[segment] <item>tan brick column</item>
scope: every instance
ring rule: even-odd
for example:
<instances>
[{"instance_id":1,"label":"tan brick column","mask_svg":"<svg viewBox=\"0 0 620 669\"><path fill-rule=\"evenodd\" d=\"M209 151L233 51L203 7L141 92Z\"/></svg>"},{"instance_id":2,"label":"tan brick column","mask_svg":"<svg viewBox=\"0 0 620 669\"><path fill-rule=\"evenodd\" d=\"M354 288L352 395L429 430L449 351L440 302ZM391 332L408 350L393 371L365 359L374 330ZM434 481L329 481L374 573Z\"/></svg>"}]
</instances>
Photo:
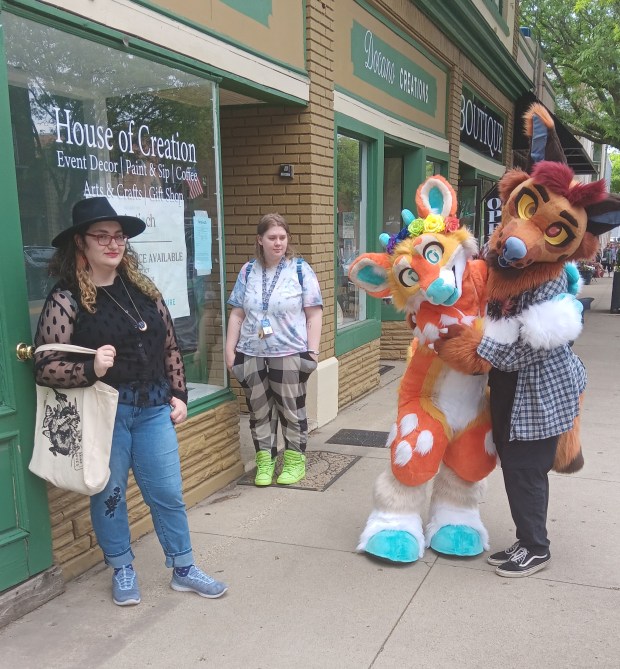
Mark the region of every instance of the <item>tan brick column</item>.
<instances>
[{"instance_id":1,"label":"tan brick column","mask_svg":"<svg viewBox=\"0 0 620 669\"><path fill-rule=\"evenodd\" d=\"M311 264L319 279L325 305L321 343L321 361L333 357L335 336L334 241L334 187L333 178L334 148L333 75L333 37L334 1L307 0L307 69L310 80L310 99L307 107L260 105L221 108L221 134L227 292L231 290L239 270L245 261L254 256L256 225L263 214L276 211L284 215L290 226L296 251ZM291 179L279 177L279 166L286 163L293 165L294 175ZM239 406L245 411L245 400ZM241 390L233 383L239 395Z\"/></svg>"}]
</instances>

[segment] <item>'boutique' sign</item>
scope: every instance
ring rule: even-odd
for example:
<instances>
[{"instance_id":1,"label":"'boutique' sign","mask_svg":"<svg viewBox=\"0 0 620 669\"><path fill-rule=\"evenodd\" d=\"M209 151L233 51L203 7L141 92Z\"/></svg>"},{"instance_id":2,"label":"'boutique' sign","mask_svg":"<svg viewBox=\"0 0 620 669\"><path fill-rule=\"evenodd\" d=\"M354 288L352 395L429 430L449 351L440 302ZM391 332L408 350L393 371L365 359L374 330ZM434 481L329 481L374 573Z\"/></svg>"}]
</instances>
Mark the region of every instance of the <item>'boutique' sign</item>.
<instances>
[{"instance_id":1,"label":"'boutique' sign","mask_svg":"<svg viewBox=\"0 0 620 669\"><path fill-rule=\"evenodd\" d=\"M468 89L464 88L461 97L460 120L460 142L470 147L490 158L504 164L503 148L504 144L504 137L505 117L492 110Z\"/></svg>"}]
</instances>

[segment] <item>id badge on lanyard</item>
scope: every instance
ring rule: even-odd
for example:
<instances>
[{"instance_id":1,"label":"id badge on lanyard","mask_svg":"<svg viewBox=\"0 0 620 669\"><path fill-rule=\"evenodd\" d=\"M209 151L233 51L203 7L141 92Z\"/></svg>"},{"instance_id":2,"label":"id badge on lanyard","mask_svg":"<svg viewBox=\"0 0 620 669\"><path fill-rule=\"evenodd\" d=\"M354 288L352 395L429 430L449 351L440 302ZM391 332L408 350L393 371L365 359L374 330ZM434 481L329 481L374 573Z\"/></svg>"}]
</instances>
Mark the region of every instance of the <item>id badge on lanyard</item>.
<instances>
[{"instance_id":1,"label":"id badge on lanyard","mask_svg":"<svg viewBox=\"0 0 620 669\"><path fill-rule=\"evenodd\" d=\"M271 326L269 318L265 316L260 322L259 337L261 339L270 335L273 334L273 329Z\"/></svg>"}]
</instances>

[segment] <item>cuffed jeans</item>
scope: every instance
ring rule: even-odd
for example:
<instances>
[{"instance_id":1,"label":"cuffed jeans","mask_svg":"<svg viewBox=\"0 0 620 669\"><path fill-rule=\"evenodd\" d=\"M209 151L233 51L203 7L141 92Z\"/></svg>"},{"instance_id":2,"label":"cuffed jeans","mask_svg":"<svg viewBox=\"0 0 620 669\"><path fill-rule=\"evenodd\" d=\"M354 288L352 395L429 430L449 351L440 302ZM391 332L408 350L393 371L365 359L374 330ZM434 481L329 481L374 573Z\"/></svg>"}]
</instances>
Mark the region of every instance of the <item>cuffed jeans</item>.
<instances>
[{"instance_id":1,"label":"cuffed jeans","mask_svg":"<svg viewBox=\"0 0 620 669\"><path fill-rule=\"evenodd\" d=\"M120 567L131 563L134 557L130 544L130 533L126 497L129 469L133 469L135 479L149 508L157 535L166 557L166 567L182 567L194 564L188 522L182 494L182 483L177 436L170 417L171 408L168 404L152 407L142 407L118 403L110 460L111 476L105 489L90 498L91 521L99 544L104 554L106 563L113 567Z\"/></svg>"}]
</instances>

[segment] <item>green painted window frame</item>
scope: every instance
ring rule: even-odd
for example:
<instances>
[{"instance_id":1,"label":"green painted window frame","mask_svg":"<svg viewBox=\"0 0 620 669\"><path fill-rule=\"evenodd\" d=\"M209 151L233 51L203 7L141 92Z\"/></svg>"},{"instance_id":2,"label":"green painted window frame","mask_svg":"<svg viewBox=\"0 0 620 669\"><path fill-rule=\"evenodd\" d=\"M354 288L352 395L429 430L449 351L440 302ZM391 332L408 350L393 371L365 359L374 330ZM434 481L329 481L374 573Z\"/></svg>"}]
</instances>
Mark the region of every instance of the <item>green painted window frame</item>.
<instances>
[{"instance_id":1,"label":"green painted window frame","mask_svg":"<svg viewBox=\"0 0 620 669\"><path fill-rule=\"evenodd\" d=\"M367 222L366 235L366 247L367 251L378 250L379 245L378 238L379 233L377 223L383 204L383 164L384 136L381 131L344 115L336 113L334 131L334 249L337 248L338 240L337 217L337 138L339 133L367 143L368 149L367 181L366 186L368 195L366 217ZM335 329L335 356L342 355L381 337L381 317L379 300L366 295L366 319L341 330ZM337 259L334 252L334 290L336 295Z\"/></svg>"}]
</instances>

